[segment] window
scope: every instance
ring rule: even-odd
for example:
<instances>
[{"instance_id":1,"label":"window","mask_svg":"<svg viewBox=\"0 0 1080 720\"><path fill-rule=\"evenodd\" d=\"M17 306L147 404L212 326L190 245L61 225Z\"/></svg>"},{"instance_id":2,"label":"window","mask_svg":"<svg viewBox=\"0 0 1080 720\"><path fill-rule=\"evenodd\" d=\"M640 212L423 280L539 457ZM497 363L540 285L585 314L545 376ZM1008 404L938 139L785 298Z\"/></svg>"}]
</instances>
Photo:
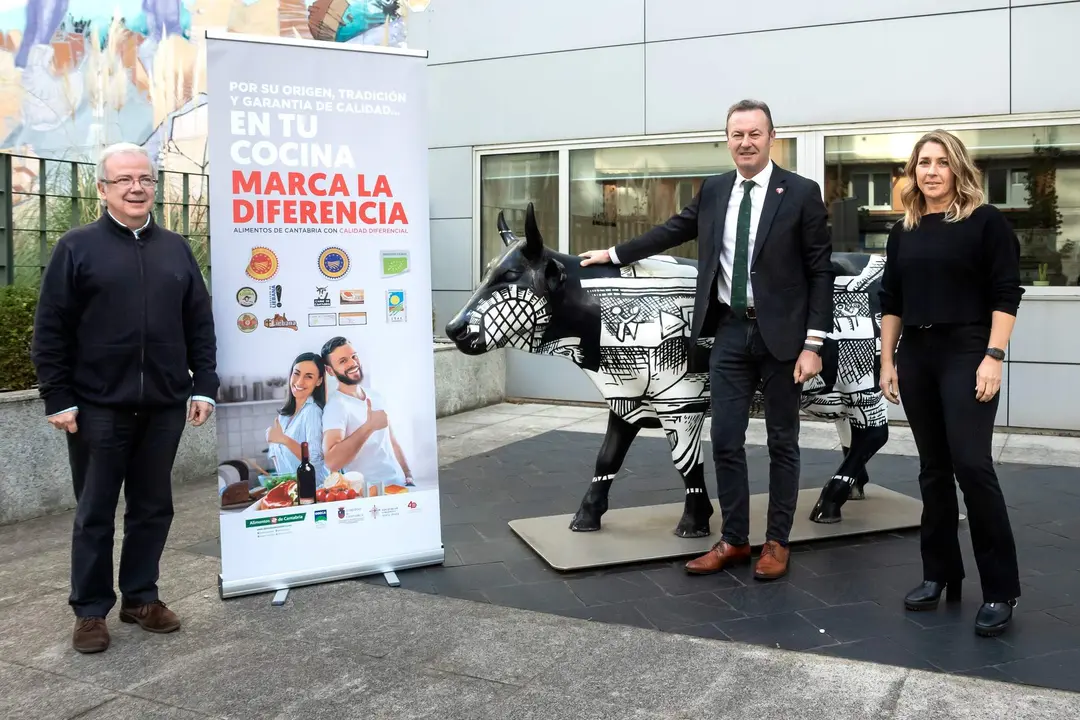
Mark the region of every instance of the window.
<instances>
[{"instance_id":1,"label":"window","mask_svg":"<svg viewBox=\"0 0 1080 720\"><path fill-rule=\"evenodd\" d=\"M960 130L954 132L967 147L981 172L986 201L1001 209L1016 231L1021 247L1021 274L1024 285L1078 285L1080 273L1080 125L1061 125ZM899 195L904 186L903 167L916 141L922 134L922 130L897 133L861 133L825 137L825 200L829 210L834 250L883 252L890 226L904 215Z\"/></svg>"},{"instance_id":2,"label":"window","mask_svg":"<svg viewBox=\"0 0 1080 720\"><path fill-rule=\"evenodd\" d=\"M481 272L494 259L500 257L505 248L498 231L498 216L501 211L507 224L519 237L524 238L526 206L532 201L538 226L548 247L557 249L559 240L559 196L558 151L507 154L485 155L481 157L480 180L480 254Z\"/></svg>"},{"instance_id":3,"label":"window","mask_svg":"<svg viewBox=\"0 0 1080 720\"><path fill-rule=\"evenodd\" d=\"M725 141L717 141L643 146L570 150L570 252L575 255L591 249L606 249L637 236L681 211L699 190L704 178L735 169ZM777 139L773 144L772 159L781 166L795 172L796 143L794 139ZM673 255L696 258L696 240L670 250Z\"/></svg>"}]
</instances>

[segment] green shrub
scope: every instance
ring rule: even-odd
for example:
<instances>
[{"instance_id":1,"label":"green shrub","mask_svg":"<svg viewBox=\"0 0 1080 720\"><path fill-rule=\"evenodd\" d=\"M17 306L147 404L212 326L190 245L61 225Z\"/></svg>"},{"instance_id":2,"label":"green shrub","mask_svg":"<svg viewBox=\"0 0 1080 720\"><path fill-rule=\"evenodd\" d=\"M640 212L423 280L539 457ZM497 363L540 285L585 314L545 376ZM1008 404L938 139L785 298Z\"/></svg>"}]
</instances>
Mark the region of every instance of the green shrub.
<instances>
[{"instance_id":1,"label":"green shrub","mask_svg":"<svg viewBox=\"0 0 1080 720\"><path fill-rule=\"evenodd\" d=\"M36 374L30 359L30 351L33 332L34 316L38 298L38 292L35 288L16 286L0 286L0 391L31 390L36 384Z\"/></svg>"}]
</instances>

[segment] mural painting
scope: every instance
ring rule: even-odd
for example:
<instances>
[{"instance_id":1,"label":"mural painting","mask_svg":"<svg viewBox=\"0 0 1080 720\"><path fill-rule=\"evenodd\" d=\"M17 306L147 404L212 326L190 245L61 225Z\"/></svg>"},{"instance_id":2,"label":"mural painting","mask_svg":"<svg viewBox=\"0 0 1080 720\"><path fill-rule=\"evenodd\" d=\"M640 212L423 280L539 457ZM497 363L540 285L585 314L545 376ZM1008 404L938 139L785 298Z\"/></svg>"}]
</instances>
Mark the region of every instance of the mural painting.
<instances>
[{"instance_id":1,"label":"mural painting","mask_svg":"<svg viewBox=\"0 0 1080 720\"><path fill-rule=\"evenodd\" d=\"M206 166L206 101L205 31L213 29L250 34L405 47L408 16L426 9L429 0L0 0L0 150L36 158L92 161L100 147L121 140L142 144L158 157L163 170L202 173ZM38 163L33 161L16 168L16 180L30 193Z\"/></svg>"}]
</instances>

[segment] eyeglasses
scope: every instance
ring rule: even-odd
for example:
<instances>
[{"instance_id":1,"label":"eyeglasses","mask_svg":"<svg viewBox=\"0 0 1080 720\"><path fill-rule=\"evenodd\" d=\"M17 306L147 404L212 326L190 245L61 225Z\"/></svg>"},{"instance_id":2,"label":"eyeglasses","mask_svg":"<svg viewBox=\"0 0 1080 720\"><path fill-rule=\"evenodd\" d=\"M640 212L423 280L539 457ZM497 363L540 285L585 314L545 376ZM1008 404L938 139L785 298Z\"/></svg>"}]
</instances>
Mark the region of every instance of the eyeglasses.
<instances>
[{"instance_id":1,"label":"eyeglasses","mask_svg":"<svg viewBox=\"0 0 1080 720\"><path fill-rule=\"evenodd\" d=\"M103 183L117 186L119 188L129 188L134 184L135 179L125 176L111 180L102 180ZM153 187L157 184L157 179L152 177L139 177L138 182L145 190Z\"/></svg>"}]
</instances>

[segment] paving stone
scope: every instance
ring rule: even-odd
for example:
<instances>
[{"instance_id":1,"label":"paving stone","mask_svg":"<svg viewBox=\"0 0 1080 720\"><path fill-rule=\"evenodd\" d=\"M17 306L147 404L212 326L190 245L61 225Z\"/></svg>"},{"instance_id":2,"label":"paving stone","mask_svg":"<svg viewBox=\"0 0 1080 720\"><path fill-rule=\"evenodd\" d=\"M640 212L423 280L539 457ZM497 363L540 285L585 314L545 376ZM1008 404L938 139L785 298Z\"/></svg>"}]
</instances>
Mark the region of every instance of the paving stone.
<instances>
[{"instance_id":1,"label":"paving stone","mask_svg":"<svg viewBox=\"0 0 1080 720\"><path fill-rule=\"evenodd\" d=\"M476 562L476 579L436 580L440 574L425 574L416 589L445 593L445 583L460 595L472 587L492 603L540 609L559 615L697 636L809 650L813 653L893 664L901 667L1002 677L1007 664L1036 684L1058 687L1068 683L1051 671L1040 677L1023 664L1080 646L1073 635L1080 622L1080 524L1080 468L998 463L996 467L1010 510L1021 567L1023 591L1014 626L1000 639L976 638L972 626L981 598L968 523L961 523L959 534L967 575L964 602L924 613L905 612L902 596L922 579L918 529L793 546L791 572L785 579L767 584L754 581L751 566L740 566L714 576L687 576L683 560L562 574L549 568L508 529L505 520L575 511L589 483L603 436L560 428L446 465L441 472L453 485L453 510L444 520L446 547L458 549L464 568ZM611 489L611 508L677 501L682 490L664 438L642 435L635 440ZM868 464L871 482L918 498L918 457L881 453ZM842 460L840 451L802 448L803 488L820 488ZM768 455L765 446L747 446L751 492L768 492ZM714 498L717 484L710 461L705 463L706 485ZM565 589L584 606L575 608ZM702 601L714 596L721 605ZM703 456L712 456L706 441Z\"/></svg>"}]
</instances>

